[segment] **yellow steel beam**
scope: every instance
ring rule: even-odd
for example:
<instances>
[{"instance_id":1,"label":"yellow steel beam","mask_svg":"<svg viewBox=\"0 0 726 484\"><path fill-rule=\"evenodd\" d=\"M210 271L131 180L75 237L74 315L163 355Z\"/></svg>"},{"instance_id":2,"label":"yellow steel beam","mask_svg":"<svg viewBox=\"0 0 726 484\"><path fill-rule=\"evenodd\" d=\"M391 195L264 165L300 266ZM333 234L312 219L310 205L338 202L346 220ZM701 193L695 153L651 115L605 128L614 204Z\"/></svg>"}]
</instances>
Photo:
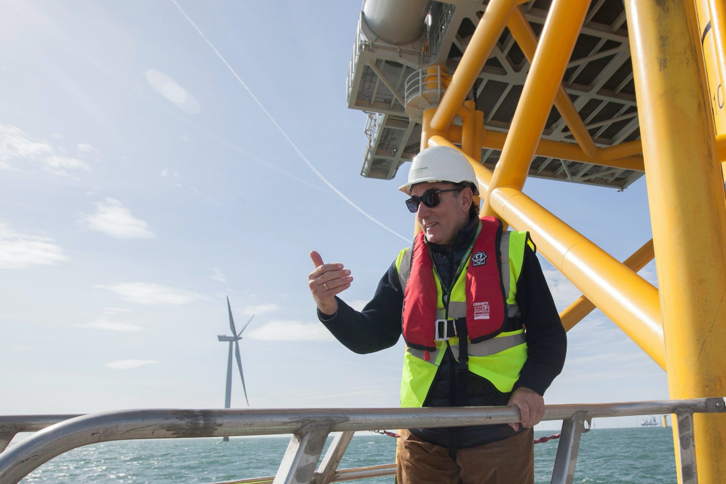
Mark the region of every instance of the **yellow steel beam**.
<instances>
[{"instance_id":1,"label":"yellow steel beam","mask_svg":"<svg viewBox=\"0 0 726 484\"><path fill-rule=\"evenodd\" d=\"M587 10L589 2L578 0L553 0L541 36L541 40L522 91L500 159L494 171L490 192L499 187L508 186L520 189L524 186L530 165L549 114ZM494 215L488 196L484 200L483 211L484 215Z\"/></svg>"},{"instance_id":2,"label":"yellow steel beam","mask_svg":"<svg viewBox=\"0 0 726 484\"><path fill-rule=\"evenodd\" d=\"M566 331L568 331L595 309L596 307L586 296L582 295L559 315ZM636 273L654 258L653 243L651 239L622 263Z\"/></svg>"},{"instance_id":3,"label":"yellow steel beam","mask_svg":"<svg viewBox=\"0 0 726 484\"><path fill-rule=\"evenodd\" d=\"M448 87L431 122L432 129L443 132L448 128L461 105L462 105L484 65L496 42L504 30L508 19L518 2L517 0L490 0L484 14L480 20Z\"/></svg>"},{"instance_id":4,"label":"yellow steel beam","mask_svg":"<svg viewBox=\"0 0 726 484\"><path fill-rule=\"evenodd\" d=\"M518 190L507 188L500 188L492 192L492 200L499 216L518 230L527 230L532 233L540 252L561 272L592 300L661 367L665 368L664 346L658 301L658 290L642 278ZM486 193L491 185L493 173L479 162L465 154L475 171L481 192ZM446 146L457 148L443 136L432 136L429 140L429 146Z\"/></svg>"},{"instance_id":5,"label":"yellow steel beam","mask_svg":"<svg viewBox=\"0 0 726 484\"><path fill-rule=\"evenodd\" d=\"M443 133L433 130L430 123L436 111L436 108L429 108L424 111L422 121L422 127L420 143L420 149L421 151L427 148L429 144L429 137L436 135L440 135Z\"/></svg>"},{"instance_id":6,"label":"yellow steel beam","mask_svg":"<svg viewBox=\"0 0 726 484\"><path fill-rule=\"evenodd\" d=\"M642 145L640 140L633 140L635 141L626 142L605 148L600 149L599 152L602 157L607 160L611 160L628 157L631 157L642 153ZM638 156L637 158L642 166L642 156Z\"/></svg>"},{"instance_id":7,"label":"yellow steel beam","mask_svg":"<svg viewBox=\"0 0 726 484\"><path fill-rule=\"evenodd\" d=\"M555 158L603 166L639 171L644 171L642 156L638 156L640 148L640 141L638 140L598 150L595 157L589 157L575 144L552 140L540 139L534 155ZM481 145L483 149L502 150L507 137L507 133L482 129L483 133ZM460 143L462 139L461 126L452 125L447 132L447 138L454 143ZM724 153L726 157L726 138L724 144Z\"/></svg>"},{"instance_id":8,"label":"yellow steel beam","mask_svg":"<svg viewBox=\"0 0 726 484\"><path fill-rule=\"evenodd\" d=\"M476 158L475 149L476 132L475 121L475 107L473 101L465 101L463 105L458 109L457 113L462 119L462 126L461 147L462 151L473 158ZM478 147L479 153L481 152L481 147Z\"/></svg>"},{"instance_id":9,"label":"yellow steel beam","mask_svg":"<svg viewBox=\"0 0 726 484\"><path fill-rule=\"evenodd\" d=\"M715 47L717 63L721 81L721 85L722 95L724 92L724 88L723 83L726 83L726 6L723 0L708 0L708 4Z\"/></svg>"},{"instance_id":10,"label":"yellow steel beam","mask_svg":"<svg viewBox=\"0 0 726 484\"><path fill-rule=\"evenodd\" d=\"M716 156L715 132L693 2L680 0L661 0L657 1L625 0L625 4L632 57L652 225L665 338L670 398L723 397L726 393L726 351L726 231L726 212L723 180ZM726 473L726 460L722 457L726 442L726 415L697 414L693 417L698 483L703 484L723 483Z\"/></svg>"},{"instance_id":11,"label":"yellow steel beam","mask_svg":"<svg viewBox=\"0 0 726 484\"><path fill-rule=\"evenodd\" d=\"M581 149L589 157L595 157L597 152L597 148L578 112L561 83L556 94L554 102L558 111L563 118ZM520 8L516 8L514 12L509 19L508 26L509 30L528 60L532 63L537 49L537 38L524 14Z\"/></svg>"},{"instance_id":12,"label":"yellow steel beam","mask_svg":"<svg viewBox=\"0 0 726 484\"><path fill-rule=\"evenodd\" d=\"M665 353L657 289L652 285L518 190L513 188L503 187L490 191L490 200L497 214L519 230L527 230L531 232L539 250L550 262L591 300L661 367L665 369Z\"/></svg>"}]
</instances>

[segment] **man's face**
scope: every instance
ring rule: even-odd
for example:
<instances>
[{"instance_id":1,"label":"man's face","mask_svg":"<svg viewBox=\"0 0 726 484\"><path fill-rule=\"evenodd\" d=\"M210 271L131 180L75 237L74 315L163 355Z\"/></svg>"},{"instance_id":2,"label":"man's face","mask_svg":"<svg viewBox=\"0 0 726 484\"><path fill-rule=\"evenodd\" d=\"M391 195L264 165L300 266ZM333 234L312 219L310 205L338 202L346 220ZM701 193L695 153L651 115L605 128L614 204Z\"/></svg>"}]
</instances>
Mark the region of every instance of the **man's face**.
<instances>
[{"instance_id":1,"label":"man's face","mask_svg":"<svg viewBox=\"0 0 726 484\"><path fill-rule=\"evenodd\" d=\"M468 188L458 192L447 192L438 194L440 202L437 206L431 208L420 202L416 215L416 220L422 227L425 237L429 242L448 247L452 246L459 231L469 222L469 208L472 202L471 192ZM419 197L429 190L444 190L454 188L454 183L426 183L413 186L412 194Z\"/></svg>"}]
</instances>

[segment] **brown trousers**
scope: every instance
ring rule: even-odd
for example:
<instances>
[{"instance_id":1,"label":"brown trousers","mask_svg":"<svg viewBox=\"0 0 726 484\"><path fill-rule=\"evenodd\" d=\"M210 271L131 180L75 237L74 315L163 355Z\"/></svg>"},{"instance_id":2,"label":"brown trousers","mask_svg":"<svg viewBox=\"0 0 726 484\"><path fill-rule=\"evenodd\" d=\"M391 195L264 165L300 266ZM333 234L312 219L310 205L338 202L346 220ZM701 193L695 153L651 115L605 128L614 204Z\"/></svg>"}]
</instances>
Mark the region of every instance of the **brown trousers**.
<instances>
[{"instance_id":1,"label":"brown trousers","mask_svg":"<svg viewBox=\"0 0 726 484\"><path fill-rule=\"evenodd\" d=\"M397 484L534 484L534 458L533 429L528 429L505 440L471 448L458 450L455 462L450 456L447 448L426 442L416 437L407 430L402 429L398 440L397 457Z\"/></svg>"}]
</instances>

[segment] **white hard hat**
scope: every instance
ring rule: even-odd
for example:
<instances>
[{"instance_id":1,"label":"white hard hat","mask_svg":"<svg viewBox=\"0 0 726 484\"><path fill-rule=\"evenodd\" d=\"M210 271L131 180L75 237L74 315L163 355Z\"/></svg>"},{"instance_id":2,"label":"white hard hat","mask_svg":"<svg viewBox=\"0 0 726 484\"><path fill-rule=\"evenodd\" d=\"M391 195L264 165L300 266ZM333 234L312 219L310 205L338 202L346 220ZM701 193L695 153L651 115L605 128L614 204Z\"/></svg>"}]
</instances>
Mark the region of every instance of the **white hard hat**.
<instances>
[{"instance_id":1,"label":"white hard hat","mask_svg":"<svg viewBox=\"0 0 726 484\"><path fill-rule=\"evenodd\" d=\"M421 151L414 158L408 176L408 182L399 188L403 192L410 195L412 186L421 183L449 182L454 183L471 183L474 194L478 195L477 181L474 170L465 156L456 149L445 146L434 146Z\"/></svg>"}]
</instances>

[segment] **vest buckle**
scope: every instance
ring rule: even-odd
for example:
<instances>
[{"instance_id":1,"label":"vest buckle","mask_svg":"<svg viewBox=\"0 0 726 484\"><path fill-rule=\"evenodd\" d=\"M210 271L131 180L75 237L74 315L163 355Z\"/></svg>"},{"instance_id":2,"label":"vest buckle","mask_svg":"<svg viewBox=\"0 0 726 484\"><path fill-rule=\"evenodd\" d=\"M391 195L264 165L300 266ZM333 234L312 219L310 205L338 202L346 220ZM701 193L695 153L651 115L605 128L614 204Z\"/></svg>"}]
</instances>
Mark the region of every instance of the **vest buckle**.
<instances>
[{"instance_id":1,"label":"vest buckle","mask_svg":"<svg viewBox=\"0 0 726 484\"><path fill-rule=\"evenodd\" d=\"M456 326L453 321L445 319L439 319L435 321L435 341L446 341L452 337L457 336Z\"/></svg>"}]
</instances>

